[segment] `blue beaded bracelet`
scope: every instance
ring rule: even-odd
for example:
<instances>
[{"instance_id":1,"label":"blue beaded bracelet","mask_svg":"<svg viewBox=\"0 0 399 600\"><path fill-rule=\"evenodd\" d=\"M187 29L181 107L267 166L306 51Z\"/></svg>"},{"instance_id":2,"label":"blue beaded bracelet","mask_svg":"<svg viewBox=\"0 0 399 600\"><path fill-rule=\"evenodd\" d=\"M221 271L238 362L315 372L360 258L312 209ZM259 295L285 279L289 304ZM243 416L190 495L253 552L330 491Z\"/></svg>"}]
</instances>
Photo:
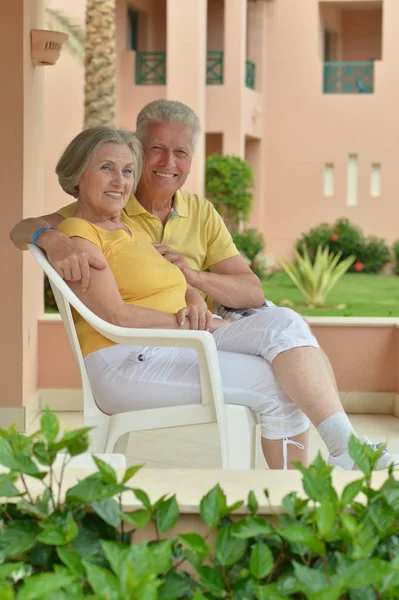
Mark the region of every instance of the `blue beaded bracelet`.
<instances>
[{"instance_id":1,"label":"blue beaded bracelet","mask_svg":"<svg viewBox=\"0 0 399 600\"><path fill-rule=\"evenodd\" d=\"M55 228L50 226L40 227L34 234L33 237L33 244L36 246L38 246L37 241L38 238L41 233L46 230L50 229L55 230Z\"/></svg>"}]
</instances>

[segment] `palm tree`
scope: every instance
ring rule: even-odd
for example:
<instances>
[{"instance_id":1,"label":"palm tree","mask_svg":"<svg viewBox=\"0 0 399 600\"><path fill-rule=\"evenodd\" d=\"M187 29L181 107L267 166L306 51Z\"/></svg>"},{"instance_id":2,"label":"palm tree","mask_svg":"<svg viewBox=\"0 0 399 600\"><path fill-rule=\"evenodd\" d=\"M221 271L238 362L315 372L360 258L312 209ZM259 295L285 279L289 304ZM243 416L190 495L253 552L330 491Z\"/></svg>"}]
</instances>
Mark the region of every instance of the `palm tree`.
<instances>
[{"instance_id":1,"label":"palm tree","mask_svg":"<svg viewBox=\"0 0 399 600\"><path fill-rule=\"evenodd\" d=\"M115 0L87 0L86 11L85 69L84 128L98 125L106 125L113 126L115 121L116 67Z\"/></svg>"},{"instance_id":2,"label":"palm tree","mask_svg":"<svg viewBox=\"0 0 399 600\"><path fill-rule=\"evenodd\" d=\"M46 6L47 22L49 29L65 32L69 37L65 44L66 50L73 56L83 63L84 61L85 33L84 28L79 24L73 23L70 18L60 11Z\"/></svg>"}]
</instances>

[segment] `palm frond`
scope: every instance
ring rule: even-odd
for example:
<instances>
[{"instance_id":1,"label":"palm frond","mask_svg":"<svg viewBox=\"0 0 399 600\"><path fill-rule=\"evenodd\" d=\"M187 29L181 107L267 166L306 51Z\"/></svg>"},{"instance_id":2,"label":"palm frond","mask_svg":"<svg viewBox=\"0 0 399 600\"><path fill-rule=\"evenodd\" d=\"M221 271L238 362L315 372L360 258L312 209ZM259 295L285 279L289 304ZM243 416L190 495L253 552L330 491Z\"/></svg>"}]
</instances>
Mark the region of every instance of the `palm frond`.
<instances>
[{"instance_id":1,"label":"palm frond","mask_svg":"<svg viewBox=\"0 0 399 600\"><path fill-rule=\"evenodd\" d=\"M82 25L72 22L65 14L58 10L46 7L47 19L49 28L53 30L58 30L66 33L69 37L65 45L65 47L71 55L77 57L83 64L84 60L85 36L85 31Z\"/></svg>"}]
</instances>

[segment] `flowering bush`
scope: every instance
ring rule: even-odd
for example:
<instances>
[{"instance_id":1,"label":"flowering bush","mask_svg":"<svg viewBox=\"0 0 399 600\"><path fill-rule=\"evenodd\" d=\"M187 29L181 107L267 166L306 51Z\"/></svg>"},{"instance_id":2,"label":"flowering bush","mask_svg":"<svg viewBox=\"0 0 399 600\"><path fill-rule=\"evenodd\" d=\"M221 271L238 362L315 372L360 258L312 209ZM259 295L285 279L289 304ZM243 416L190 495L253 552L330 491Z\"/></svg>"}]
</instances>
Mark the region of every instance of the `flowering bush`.
<instances>
[{"instance_id":1,"label":"flowering bush","mask_svg":"<svg viewBox=\"0 0 399 600\"><path fill-rule=\"evenodd\" d=\"M389 248L383 239L372 236L366 238L360 228L350 223L348 219L342 218L337 220L335 224L331 225L327 223L323 223L303 234L296 243L296 250L302 254L302 248L306 247L311 258L314 259L318 245L329 248L330 251L337 252L341 252L341 260L344 260L350 256L355 256L355 261L349 270L353 272L378 273L390 259L390 255Z\"/></svg>"}]
</instances>

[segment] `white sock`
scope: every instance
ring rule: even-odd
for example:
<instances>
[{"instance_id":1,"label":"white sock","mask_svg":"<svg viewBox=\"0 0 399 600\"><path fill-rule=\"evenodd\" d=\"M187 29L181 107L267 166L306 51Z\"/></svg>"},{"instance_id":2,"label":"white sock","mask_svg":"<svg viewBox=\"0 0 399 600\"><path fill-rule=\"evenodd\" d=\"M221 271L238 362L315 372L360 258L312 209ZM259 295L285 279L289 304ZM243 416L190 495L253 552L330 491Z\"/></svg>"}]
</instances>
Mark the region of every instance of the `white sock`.
<instances>
[{"instance_id":1,"label":"white sock","mask_svg":"<svg viewBox=\"0 0 399 600\"><path fill-rule=\"evenodd\" d=\"M355 432L346 413L342 412L338 412L324 419L317 427L318 432L323 440L332 456L336 457L347 451L349 438Z\"/></svg>"}]
</instances>

